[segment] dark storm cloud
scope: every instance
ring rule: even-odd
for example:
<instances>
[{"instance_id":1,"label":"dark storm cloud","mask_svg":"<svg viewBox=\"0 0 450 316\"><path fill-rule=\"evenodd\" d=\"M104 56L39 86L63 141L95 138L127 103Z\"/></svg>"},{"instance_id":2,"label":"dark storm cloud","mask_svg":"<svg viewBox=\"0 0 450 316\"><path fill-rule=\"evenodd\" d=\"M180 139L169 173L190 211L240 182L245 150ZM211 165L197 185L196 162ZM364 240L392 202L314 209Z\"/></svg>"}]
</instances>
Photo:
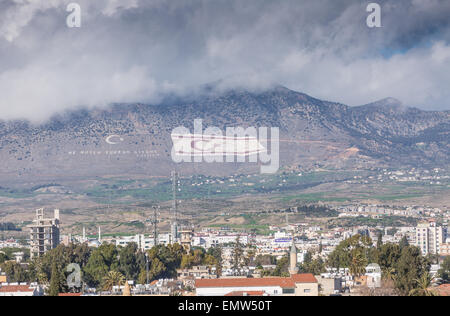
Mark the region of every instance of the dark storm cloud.
<instances>
[{"instance_id":1,"label":"dark storm cloud","mask_svg":"<svg viewBox=\"0 0 450 316\"><path fill-rule=\"evenodd\" d=\"M322 98L355 105L390 96L400 99L409 105L431 108L450 109L450 97L448 85L450 77L450 2L445 0L404 0L378 1L382 7L382 29L371 29L366 26L366 6L371 1L349 0L244 0L82 0L74 1L52 0L0 0L0 119L23 118L35 120L45 119L55 112L80 106L101 106L112 102L157 101L159 96L166 92L184 93L201 84L221 80L223 88L242 87L260 89L278 83ZM82 28L70 29L65 26L65 7L70 2L78 2L82 8Z\"/></svg>"}]
</instances>

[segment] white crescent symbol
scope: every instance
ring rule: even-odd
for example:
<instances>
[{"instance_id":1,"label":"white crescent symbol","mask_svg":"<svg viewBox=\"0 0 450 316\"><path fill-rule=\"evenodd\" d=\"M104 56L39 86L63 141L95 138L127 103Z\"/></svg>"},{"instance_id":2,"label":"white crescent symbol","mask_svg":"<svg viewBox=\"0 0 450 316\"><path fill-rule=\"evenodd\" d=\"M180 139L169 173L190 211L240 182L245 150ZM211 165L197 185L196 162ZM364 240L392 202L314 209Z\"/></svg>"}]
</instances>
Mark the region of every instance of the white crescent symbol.
<instances>
[{"instance_id":1,"label":"white crescent symbol","mask_svg":"<svg viewBox=\"0 0 450 316\"><path fill-rule=\"evenodd\" d=\"M111 145L115 145L124 140L123 138L117 135L112 135L108 136L105 140L106 142L107 143ZM116 139L114 142L114 138L117 138L119 139Z\"/></svg>"}]
</instances>

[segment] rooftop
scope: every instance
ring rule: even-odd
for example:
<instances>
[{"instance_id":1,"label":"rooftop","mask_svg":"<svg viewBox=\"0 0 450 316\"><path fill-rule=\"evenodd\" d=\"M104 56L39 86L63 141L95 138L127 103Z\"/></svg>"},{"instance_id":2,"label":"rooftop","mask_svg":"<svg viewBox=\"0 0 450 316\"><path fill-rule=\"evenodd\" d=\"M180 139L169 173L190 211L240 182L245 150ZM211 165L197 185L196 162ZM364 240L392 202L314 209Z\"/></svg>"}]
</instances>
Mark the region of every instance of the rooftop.
<instances>
[{"instance_id":1,"label":"rooftop","mask_svg":"<svg viewBox=\"0 0 450 316\"><path fill-rule=\"evenodd\" d=\"M254 278L241 278L219 279L197 279L195 283L196 288L225 287L262 287L279 286L282 288L295 288L295 283L318 283L317 279L311 274L297 274L287 278L285 277Z\"/></svg>"},{"instance_id":2,"label":"rooftop","mask_svg":"<svg viewBox=\"0 0 450 316\"><path fill-rule=\"evenodd\" d=\"M267 293L263 292L265 291L236 291L229 293L225 295L225 296L231 297L244 296L262 296Z\"/></svg>"},{"instance_id":3,"label":"rooftop","mask_svg":"<svg viewBox=\"0 0 450 316\"><path fill-rule=\"evenodd\" d=\"M31 289L29 285L0 285L0 293L7 293L26 292L33 292L34 290L32 287Z\"/></svg>"}]
</instances>

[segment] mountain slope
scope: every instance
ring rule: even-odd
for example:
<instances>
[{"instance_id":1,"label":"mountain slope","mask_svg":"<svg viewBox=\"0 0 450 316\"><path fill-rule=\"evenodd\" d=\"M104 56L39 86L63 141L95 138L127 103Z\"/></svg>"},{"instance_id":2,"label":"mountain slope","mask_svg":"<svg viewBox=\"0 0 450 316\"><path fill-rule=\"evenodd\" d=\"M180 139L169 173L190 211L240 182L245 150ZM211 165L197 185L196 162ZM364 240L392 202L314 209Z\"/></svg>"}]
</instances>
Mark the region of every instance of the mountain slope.
<instances>
[{"instance_id":1,"label":"mountain slope","mask_svg":"<svg viewBox=\"0 0 450 316\"><path fill-rule=\"evenodd\" d=\"M35 126L23 121L0 122L0 182L25 181L32 179L55 179L69 177L88 177L114 175L136 175L159 176L168 175L174 167L186 173L225 174L244 172L259 172L258 164L173 164L170 155L172 145L170 134L175 127L184 126L192 131L194 119L203 118L203 127L216 126L222 129L232 126L256 126L279 127L281 136L280 157L283 166L290 167L313 168L319 166L331 166L337 168L364 168L376 166L448 166L450 159L449 135L450 129L450 112L429 112L406 107L394 99L386 99L370 104L353 108L342 104L319 100L283 87L277 87L264 92L230 91L219 94L211 93L183 99L171 98L157 105L137 104L117 104L105 109L81 110L57 116L43 125ZM110 135L115 135L113 145L105 141Z\"/></svg>"}]
</instances>

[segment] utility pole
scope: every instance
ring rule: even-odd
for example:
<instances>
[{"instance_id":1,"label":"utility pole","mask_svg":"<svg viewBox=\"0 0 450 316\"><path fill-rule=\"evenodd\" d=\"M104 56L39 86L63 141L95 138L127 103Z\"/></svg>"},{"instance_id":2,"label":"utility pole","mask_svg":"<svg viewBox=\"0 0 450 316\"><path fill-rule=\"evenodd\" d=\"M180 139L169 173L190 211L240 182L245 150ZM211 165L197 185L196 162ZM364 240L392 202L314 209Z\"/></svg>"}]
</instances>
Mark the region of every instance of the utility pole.
<instances>
[{"instance_id":1,"label":"utility pole","mask_svg":"<svg viewBox=\"0 0 450 316\"><path fill-rule=\"evenodd\" d=\"M172 203L173 219L176 223L178 220L178 203L177 199L178 181L178 173L177 173L174 171L172 171L172 201L173 199Z\"/></svg>"},{"instance_id":2,"label":"utility pole","mask_svg":"<svg viewBox=\"0 0 450 316\"><path fill-rule=\"evenodd\" d=\"M149 263L148 254L149 253L145 252L146 262L146 283L148 286L149 282Z\"/></svg>"},{"instance_id":3,"label":"utility pole","mask_svg":"<svg viewBox=\"0 0 450 316\"><path fill-rule=\"evenodd\" d=\"M160 209L160 206L153 206L153 220L152 218L151 223L153 226L154 242L154 246L157 246L158 244L158 234L157 230L158 218L158 213Z\"/></svg>"},{"instance_id":4,"label":"utility pole","mask_svg":"<svg viewBox=\"0 0 450 316\"><path fill-rule=\"evenodd\" d=\"M177 199L178 183L178 174L176 171L172 171L171 175L172 179L172 220L171 227L172 243L176 243L178 240L178 203Z\"/></svg>"}]
</instances>

